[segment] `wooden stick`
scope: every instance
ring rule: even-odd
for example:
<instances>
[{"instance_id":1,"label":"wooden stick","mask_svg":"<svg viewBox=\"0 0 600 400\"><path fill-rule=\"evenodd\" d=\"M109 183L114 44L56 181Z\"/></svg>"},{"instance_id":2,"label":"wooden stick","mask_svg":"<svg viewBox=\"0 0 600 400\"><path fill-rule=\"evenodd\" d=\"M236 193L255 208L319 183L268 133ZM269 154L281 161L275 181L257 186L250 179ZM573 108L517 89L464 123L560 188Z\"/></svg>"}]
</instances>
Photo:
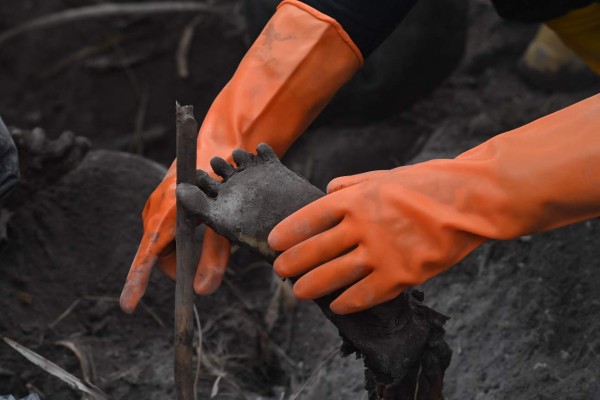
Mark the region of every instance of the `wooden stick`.
<instances>
[{"instance_id":1,"label":"wooden stick","mask_svg":"<svg viewBox=\"0 0 600 400\"><path fill-rule=\"evenodd\" d=\"M194 257L194 217L177 201L177 226L176 237L177 259L175 306L174 364L176 395L177 400L195 400L194 381L192 374L192 347L194 322L193 309L194 302L193 283L194 271L196 264ZM193 115L193 106L180 106L177 102L176 107L177 155L177 184L195 182L196 160L196 146L198 127Z\"/></svg>"}]
</instances>

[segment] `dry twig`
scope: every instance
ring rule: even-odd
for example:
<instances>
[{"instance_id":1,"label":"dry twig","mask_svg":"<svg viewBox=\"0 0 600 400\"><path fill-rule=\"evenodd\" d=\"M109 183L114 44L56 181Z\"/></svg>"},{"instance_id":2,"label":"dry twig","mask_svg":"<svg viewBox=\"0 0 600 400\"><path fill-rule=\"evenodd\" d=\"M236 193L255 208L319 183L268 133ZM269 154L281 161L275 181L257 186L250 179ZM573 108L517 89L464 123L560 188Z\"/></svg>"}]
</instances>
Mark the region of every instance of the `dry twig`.
<instances>
[{"instance_id":1,"label":"dry twig","mask_svg":"<svg viewBox=\"0 0 600 400\"><path fill-rule=\"evenodd\" d=\"M315 368L311 374L302 385L294 394L290 396L289 400L296 400L298 397L306 387L314 378L318 373L318 372L322 370L333 357L335 354L339 353L339 349L335 348L327 355L319 365Z\"/></svg>"},{"instance_id":2,"label":"dry twig","mask_svg":"<svg viewBox=\"0 0 600 400\"><path fill-rule=\"evenodd\" d=\"M85 382L92 385L96 383L96 369L91 352L85 349L79 344L73 341L67 340L62 340L55 343L56 344L67 348L73 352L79 360L82 371L83 378Z\"/></svg>"},{"instance_id":3,"label":"dry twig","mask_svg":"<svg viewBox=\"0 0 600 400\"><path fill-rule=\"evenodd\" d=\"M284 349L275 342L271 337L269 333L265 328L262 321L255 316L250 306L237 289L226 277L223 282L226 286L241 304L243 309L252 320L254 322L257 329L269 342L269 344L274 352L294 370L298 370L298 364L286 353Z\"/></svg>"},{"instance_id":4,"label":"dry twig","mask_svg":"<svg viewBox=\"0 0 600 400\"><path fill-rule=\"evenodd\" d=\"M176 59L177 71L179 78L183 79L187 79L189 76L189 68L188 63L189 51L196 27L203 19L201 15L198 15L189 22L184 29L179 42L176 55Z\"/></svg>"},{"instance_id":5,"label":"dry twig","mask_svg":"<svg viewBox=\"0 0 600 400\"><path fill-rule=\"evenodd\" d=\"M149 99L147 87L142 87L140 92L138 108L136 115L133 139L134 147L134 151L138 154L143 154L144 149L143 146L143 128L146 117Z\"/></svg>"},{"instance_id":6,"label":"dry twig","mask_svg":"<svg viewBox=\"0 0 600 400\"><path fill-rule=\"evenodd\" d=\"M95 400L108 400L108 396L98 388L93 385L86 383L40 355L33 351L6 337L0 335L0 336L7 344L18 352L31 362L45 371L63 381L71 387L89 395Z\"/></svg>"},{"instance_id":7,"label":"dry twig","mask_svg":"<svg viewBox=\"0 0 600 400\"><path fill-rule=\"evenodd\" d=\"M142 301L140 301L140 305L142 308L152 319L156 321L158 325L162 328L166 327L165 326L164 322L162 320L154 310Z\"/></svg>"},{"instance_id":8,"label":"dry twig","mask_svg":"<svg viewBox=\"0 0 600 400\"><path fill-rule=\"evenodd\" d=\"M275 281L276 287L265 313L264 320L268 332L271 332L279 318L280 305L282 297L282 292L285 282L278 279Z\"/></svg>"},{"instance_id":9,"label":"dry twig","mask_svg":"<svg viewBox=\"0 0 600 400\"><path fill-rule=\"evenodd\" d=\"M43 16L11 29L0 35L0 45L22 34L33 31L72 22L101 18L114 17L128 15L148 15L170 13L189 13L193 12L200 13L223 14L225 9L216 5L194 2L183 2L179 1L165 2L135 3L105 3L66 10Z\"/></svg>"},{"instance_id":10,"label":"dry twig","mask_svg":"<svg viewBox=\"0 0 600 400\"><path fill-rule=\"evenodd\" d=\"M52 322L48 324L48 328L53 329L77 307L81 300L81 299L78 298L62 313Z\"/></svg>"}]
</instances>

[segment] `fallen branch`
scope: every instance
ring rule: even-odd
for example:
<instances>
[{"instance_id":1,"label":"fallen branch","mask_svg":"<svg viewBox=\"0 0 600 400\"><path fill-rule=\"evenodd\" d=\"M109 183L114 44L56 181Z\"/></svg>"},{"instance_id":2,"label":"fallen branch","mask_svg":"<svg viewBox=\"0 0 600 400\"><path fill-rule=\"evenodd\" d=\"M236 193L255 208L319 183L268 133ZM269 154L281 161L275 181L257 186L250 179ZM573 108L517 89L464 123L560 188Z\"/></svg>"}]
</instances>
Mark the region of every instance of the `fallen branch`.
<instances>
[{"instance_id":1,"label":"fallen branch","mask_svg":"<svg viewBox=\"0 0 600 400\"><path fill-rule=\"evenodd\" d=\"M0 35L0 45L22 34L36 30L47 28L73 22L93 19L133 15L148 15L170 13L202 13L223 14L224 12L222 8L213 4L209 4L194 2L174 2L128 3L107 3L70 9L43 16L32 20L9 30Z\"/></svg>"}]
</instances>

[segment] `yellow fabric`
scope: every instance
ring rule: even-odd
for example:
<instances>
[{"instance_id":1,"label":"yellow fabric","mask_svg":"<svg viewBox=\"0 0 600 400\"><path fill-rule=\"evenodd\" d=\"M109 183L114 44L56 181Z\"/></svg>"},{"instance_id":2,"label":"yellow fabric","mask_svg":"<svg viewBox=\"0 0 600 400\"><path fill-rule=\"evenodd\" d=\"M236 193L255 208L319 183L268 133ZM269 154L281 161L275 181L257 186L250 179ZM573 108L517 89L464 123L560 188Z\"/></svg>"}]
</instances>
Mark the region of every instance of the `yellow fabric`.
<instances>
[{"instance_id":1,"label":"yellow fabric","mask_svg":"<svg viewBox=\"0 0 600 400\"><path fill-rule=\"evenodd\" d=\"M541 72L550 73L554 73L558 71L576 57L575 53L571 49L565 45L555 32L544 24L542 24L533 40L530 43L524 55L524 62L530 69Z\"/></svg>"},{"instance_id":2,"label":"yellow fabric","mask_svg":"<svg viewBox=\"0 0 600 400\"><path fill-rule=\"evenodd\" d=\"M557 33L564 43L568 46L594 71L600 75L600 3L594 3L589 6L574 10L565 15L546 22L546 25Z\"/></svg>"}]
</instances>

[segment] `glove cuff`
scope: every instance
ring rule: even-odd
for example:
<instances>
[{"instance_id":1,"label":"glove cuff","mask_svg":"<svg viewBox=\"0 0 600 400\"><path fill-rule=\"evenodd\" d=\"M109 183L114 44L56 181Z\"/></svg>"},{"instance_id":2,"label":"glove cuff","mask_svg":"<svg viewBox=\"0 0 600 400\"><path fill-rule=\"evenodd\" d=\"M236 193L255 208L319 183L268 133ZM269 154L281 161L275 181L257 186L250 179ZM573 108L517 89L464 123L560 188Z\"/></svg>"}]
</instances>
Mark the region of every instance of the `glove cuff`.
<instances>
[{"instance_id":1,"label":"glove cuff","mask_svg":"<svg viewBox=\"0 0 600 400\"><path fill-rule=\"evenodd\" d=\"M310 6L298 0L284 0L276 7L278 9L288 4L296 7L307 12L316 18L329 24L333 27L340 37L356 55L361 67L364 66L364 58L360 50L352 40L348 34L338 22L334 19Z\"/></svg>"}]
</instances>

